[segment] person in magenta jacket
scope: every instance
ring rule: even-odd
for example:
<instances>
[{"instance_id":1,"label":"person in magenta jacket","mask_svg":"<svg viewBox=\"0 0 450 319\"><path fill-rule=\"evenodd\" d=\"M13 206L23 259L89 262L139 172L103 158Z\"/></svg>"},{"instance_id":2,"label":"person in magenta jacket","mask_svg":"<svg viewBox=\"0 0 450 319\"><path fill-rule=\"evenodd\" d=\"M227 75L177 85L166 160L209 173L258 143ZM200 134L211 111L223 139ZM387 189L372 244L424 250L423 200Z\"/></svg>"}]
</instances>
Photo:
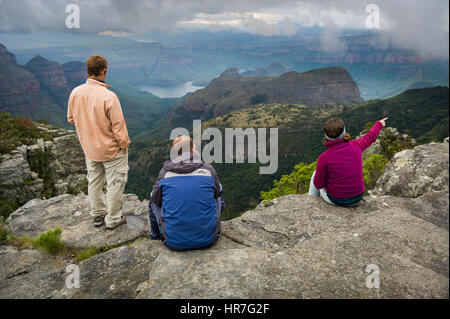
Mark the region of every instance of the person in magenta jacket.
<instances>
[{"instance_id":1,"label":"person in magenta jacket","mask_svg":"<svg viewBox=\"0 0 450 319\"><path fill-rule=\"evenodd\" d=\"M343 120L338 118L332 118L326 122L324 126L325 136L324 142L327 150L319 156L316 169L311 179L309 195L322 197L329 204L341 206L349 206L357 204L363 197L365 191L364 186L362 163L362 152L375 142L380 132L385 125L387 118L376 122L366 135L358 139L350 140L350 135L346 133L345 124Z\"/></svg>"}]
</instances>

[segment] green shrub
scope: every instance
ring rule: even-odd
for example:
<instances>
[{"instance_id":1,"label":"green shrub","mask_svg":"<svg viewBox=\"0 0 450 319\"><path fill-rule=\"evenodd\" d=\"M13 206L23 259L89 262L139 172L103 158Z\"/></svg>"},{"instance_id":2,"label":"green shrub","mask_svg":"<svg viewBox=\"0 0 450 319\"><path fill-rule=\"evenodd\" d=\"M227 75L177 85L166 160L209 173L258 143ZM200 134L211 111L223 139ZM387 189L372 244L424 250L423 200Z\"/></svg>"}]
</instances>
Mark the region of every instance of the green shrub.
<instances>
[{"instance_id":1,"label":"green shrub","mask_svg":"<svg viewBox=\"0 0 450 319\"><path fill-rule=\"evenodd\" d=\"M303 194L308 192L311 179L312 175L316 168L316 161L310 164L300 163L296 165L294 171L289 175L283 175L279 181L274 180L274 188L267 192L261 192L261 199L270 201L275 198L291 194Z\"/></svg>"},{"instance_id":2,"label":"green shrub","mask_svg":"<svg viewBox=\"0 0 450 319\"><path fill-rule=\"evenodd\" d=\"M9 238L9 233L5 225L4 224L4 220L5 220L3 216L0 216L0 244L8 240Z\"/></svg>"},{"instance_id":3,"label":"green shrub","mask_svg":"<svg viewBox=\"0 0 450 319\"><path fill-rule=\"evenodd\" d=\"M379 154L372 154L363 164L363 172L365 188L366 191L373 189L380 176L382 175L389 160Z\"/></svg>"},{"instance_id":4,"label":"green shrub","mask_svg":"<svg viewBox=\"0 0 450 319\"><path fill-rule=\"evenodd\" d=\"M49 231L40 235L39 238L33 241L33 247L43 251L51 255L61 254L65 253L67 248L65 244L61 242L60 237L62 232L60 228L57 228L53 231Z\"/></svg>"},{"instance_id":5,"label":"green shrub","mask_svg":"<svg viewBox=\"0 0 450 319\"><path fill-rule=\"evenodd\" d=\"M19 206L17 203L9 201L3 198L0 198L0 217L2 217L6 220L12 212L13 212L20 207Z\"/></svg>"},{"instance_id":6,"label":"green shrub","mask_svg":"<svg viewBox=\"0 0 450 319\"><path fill-rule=\"evenodd\" d=\"M76 256L76 260L79 262L88 259L93 256L97 255L97 254L101 253L101 249L92 247L91 247L81 250Z\"/></svg>"},{"instance_id":7,"label":"green shrub","mask_svg":"<svg viewBox=\"0 0 450 319\"><path fill-rule=\"evenodd\" d=\"M384 135L380 138L380 142L382 149L382 153L383 157L389 160L392 159L395 154L406 149L412 148L416 145L412 142L411 136L404 140L399 138L394 134L388 131L386 131Z\"/></svg>"},{"instance_id":8,"label":"green shrub","mask_svg":"<svg viewBox=\"0 0 450 319\"><path fill-rule=\"evenodd\" d=\"M0 146L0 154L7 153L21 145L28 145L35 144L38 139L41 138L45 140L52 140L52 135L44 130L39 129L35 123L28 117L24 118L16 117L18 118L11 117L9 113L0 113L0 139L2 142Z\"/></svg>"}]
</instances>

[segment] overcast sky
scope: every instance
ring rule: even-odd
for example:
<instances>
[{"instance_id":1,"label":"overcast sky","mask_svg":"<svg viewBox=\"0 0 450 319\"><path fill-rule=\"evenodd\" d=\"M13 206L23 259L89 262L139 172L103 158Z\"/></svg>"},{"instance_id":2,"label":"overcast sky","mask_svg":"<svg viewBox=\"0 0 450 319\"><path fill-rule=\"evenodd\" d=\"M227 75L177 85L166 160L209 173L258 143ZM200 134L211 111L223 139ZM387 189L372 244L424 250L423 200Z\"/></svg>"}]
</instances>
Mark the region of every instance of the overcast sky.
<instances>
[{"instance_id":1,"label":"overcast sky","mask_svg":"<svg viewBox=\"0 0 450 319\"><path fill-rule=\"evenodd\" d=\"M122 36L132 33L161 32L170 32L201 29L216 31L231 29L239 29L262 35L294 35L297 26L320 26L325 28L327 37L332 38L342 29L366 29L366 8L368 4L376 4L380 10L380 28L396 42L407 47L429 54L448 56L449 18L449 5L447 0L380 0L376 1L356 0L312 0L306 1L280 0L121 0L0 0L0 32L23 32L58 31L75 32L66 28L65 22L68 15L65 11L67 5L73 3L80 7L80 29L75 31L93 34L106 34Z\"/></svg>"}]
</instances>

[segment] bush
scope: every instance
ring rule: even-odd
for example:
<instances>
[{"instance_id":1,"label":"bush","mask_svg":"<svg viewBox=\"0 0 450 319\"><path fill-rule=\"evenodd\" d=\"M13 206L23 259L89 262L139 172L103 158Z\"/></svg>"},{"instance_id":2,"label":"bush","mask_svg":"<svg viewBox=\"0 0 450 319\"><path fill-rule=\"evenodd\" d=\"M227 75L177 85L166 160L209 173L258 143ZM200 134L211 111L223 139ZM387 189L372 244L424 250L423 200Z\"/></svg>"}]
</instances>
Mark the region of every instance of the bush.
<instances>
[{"instance_id":1,"label":"bush","mask_svg":"<svg viewBox=\"0 0 450 319\"><path fill-rule=\"evenodd\" d=\"M0 244L8 240L9 238L9 234L7 229L5 225L4 224L4 217L0 216Z\"/></svg>"},{"instance_id":2,"label":"bush","mask_svg":"<svg viewBox=\"0 0 450 319\"><path fill-rule=\"evenodd\" d=\"M263 104L267 103L267 95L265 94L259 94L250 98L250 104L252 105L259 104Z\"/></svg>"},{"instance_id":3,"label":"bush","mask_svg":"<svg viewBox=\"0 0 450 319\"><path fill-rule=\"evenodd\" d=\"M4 218L6 220L12 212L13 212L20 207L19 206L17 203L9 201L3 198L0 198L0 218Z\"/></svg>"},{"instance_id":4,"label":"bush","mask_svg":"<svg viewBox=\"0 0 450 319\"><path fill-rule=\"evenodd\" d=\"M86 248L77 253L76 260L79 262L88 259L93 256L97 255L97 254L101 253L101 249L97 248L89 247L91 248Z\"/></svg>"},{"instance_id":5,"label":"bush","mask_svg":"<svg viewBox=\"0 0 450 319\"><path fill-rule=\"evenodd\" d=\"M416 145L412 142L411 136L404 140L399 138L394 134L390 132L386 131L384 135L380 138L380 142L382 149L382 156L389 160L393 158L395 154L406 149L412 148Z\"/></svg>"},{"instance_id":6,"label":"bush","mask_svg":"<svg viewBox=\"0 0 450 319\"><path fill-rule=\"evenodd\" d=\"M65 244L59 240L62 232L60 228L57 228L53 231L49 231L40 235L39 238L33 241L33 247L43 251L51 255L61 254L65 253L67 248Z\"/></svg>"},{"instance_id":7,"label":"bush","mask_svg":"<svg viewBox=\"0 0 450 319\"><path fill-rule=\"evenodd\" d=\"M382 175L389 160L379 154L372 154L363 164L363 172L365 188L366 191L373 189L380 176Z\"/></svg>"},{"instance_id":8,"label":"bush","mask_svg":"<svg viewBox=\"0 0 450 319\"><path fill-rule=\"evenodd\" d=\"M0 139L2 142L0 146L0 153L3 154L8 153L12 150L23 144L28 145L34 144L40 138L47 140L51 140L53 139L52 135L44 130L39 129L37 126L29 117L25 118L17 118L11 117L9 113L0 113Z\"/></svg>"},{"instance_id":9,"label":"bush","mask_svg":"<svg viewBox=\"0 0 450 319\"><path fill-rule=\"evenodd\" d=\"M314 162L310 164L300 163L296 165L294 171L289 175L283 175L279 181L274 180L274 188L268 192L261 192L261 199L270 201L275 198L291 194L303 194L308 192L311 179L313 172L315 171L317 162Z\"/></svg>"}]
</instances>

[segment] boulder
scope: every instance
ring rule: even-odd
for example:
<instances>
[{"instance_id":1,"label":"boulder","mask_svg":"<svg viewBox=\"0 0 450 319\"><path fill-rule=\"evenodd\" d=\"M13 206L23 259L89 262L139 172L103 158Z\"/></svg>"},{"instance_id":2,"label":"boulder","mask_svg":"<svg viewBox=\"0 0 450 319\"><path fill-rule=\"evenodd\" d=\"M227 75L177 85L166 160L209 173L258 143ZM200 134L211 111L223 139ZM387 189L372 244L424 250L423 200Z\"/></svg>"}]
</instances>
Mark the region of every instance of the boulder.
<instances>
[{"instance_id":1,"label":"boulder","mask_svg":"<svg viewBox=\"0 0 450 319\"><path fill-rule=\"evenodd\" d=\"M418 146L413 149L407 150L397 153L394 157L388 164L383 174L379 179L373 191L376 194L380 195L384 194L393 196L414 198L431 191L448 190L449 184L449 143L444 141L443 143L432 143Z\"/></svg>"}]
</instances>

